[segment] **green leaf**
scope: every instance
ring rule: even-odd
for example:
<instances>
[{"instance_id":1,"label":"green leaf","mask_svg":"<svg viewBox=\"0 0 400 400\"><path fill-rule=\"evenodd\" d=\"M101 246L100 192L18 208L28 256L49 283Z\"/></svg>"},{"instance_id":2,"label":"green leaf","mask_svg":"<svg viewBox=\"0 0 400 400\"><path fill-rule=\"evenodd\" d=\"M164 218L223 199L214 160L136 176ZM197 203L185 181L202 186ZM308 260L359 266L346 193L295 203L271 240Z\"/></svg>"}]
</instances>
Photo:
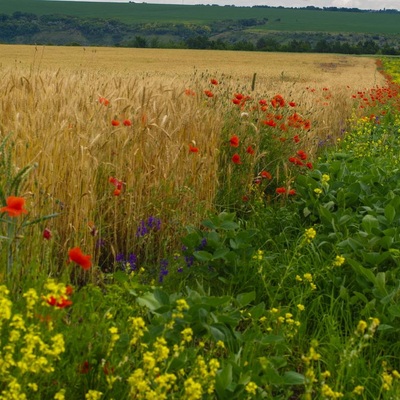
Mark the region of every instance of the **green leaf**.
<instances>
[{"instance_id":1,"label":"green leaf","mask_svg":"<svg viewBox=\"0 0 400 400\"><path fill-rule=\"evenodd\" d=\"M305 379L304 375L301 374L294 371L287 371L289 372L285 372L283 376L284 384L289 385L302 385L305 383Z\"/></svg>"},{"instance_id":2,"label":"green leaf","mask_svg":"<svg viewBox=\"0 0 400 400\"><path fill-rule=\"evenodd\" d=\"M269 335L265 335L261 338L260 343L263 344L274 344L284 342L284 337L280 335L276 335L270 334Z\"/></svg>"},{"instance_id":3,"label":"green leaf","mask_svg":"<svg viewBox=\"0 0 400 400\"><path fill-rule=\"evenodd\" d=\"M209 262L213 259L213 255L210 253L206 251L196 251L192 253L197 260L204 262Z\"/></svg>"},{"instance_id":4,"label":"green leaf","mask_svg":"<svg viewBox=\"0 0 400 400\"><path fill-rule=\"evenodd\" d=\"M231 364L227 364L216 376L215 387L218 394L219 398L226 398L225 393L225 392L230 386L232 382L232 366Z\"/></svg>"},{"instance_id":5,"label":"green leaf","mask_svg":"<svg viewBox=\"0 0 400 400\"><path fill-rule=\"evenodd\" d=\"M224 258L230 251L228 248L225 248L223 247L218 249L213 253L212 258L212 260L215 260Z\"/></svg>"},{"instance_id":6,"label":"green leaf","mask_svg":"<svg viewBox=\"0 0 400 400\"><path fill-rule=\"evenodd\" d=\"M154 292L154 298L158 301L160 305L170 305L170 302L168 294L167 294L163 291L159 289L155 289Z\"/></svg>"},{"instance_id":7,"label":"green leaf","mask_svg":"<svg viewBox=\"0 0 400 400\"><path fill-rule=\"evenodd\" d=\"M160 303L158 301L155 297L153 293L149 292L147 292L142 296L137 298L137 301L140 306L146 307L153 311L159 308L160 307Z\"/></svg>"},{"instance_id":8,"label":"green leaf","mask_svg":"<svg viewBox=\"0 0 400 400\"><path fill-rule=\"evenodd\" d=\"M237 301L241 307L243 307L249 304L253 301L255 300L256 296L255 290L251 292L239 294L236 298Z\"/></svg>"},{"instance_id":9,"label":"green leaf","mask_svg":"<svg viewBox=\"0 0 400 400\"><path fill-rule=\"evenodd\" d=\"M372 229L374 228L378 229L379 227L379 222L377 218L371 215L366 215L362 220L362 226L367 233L370 234L372 233Z\"/></svg>"},{"instance_id":10,"label":"green leaf","mask_svg":"<svg viewBox=\"0 0 400 400\"><path fill-rule=\"evenodd\" d=\"M396 211L394 207L390 204L389 204L385 207L384 212L384 214L386 218L389 223L392 223L396 215Z\"/></svg>"},{"instance_id":11,"label":"green leaf","mask_svg":"<svg viewBox=\"0 0 400 400\"><path fill-rule=\"evenodd\" d=\"M370 270L364 267L358 262L354 260L350 259L346 259L346 260L351 266L355 272L363 276L370 282L376 285L376 278L373 272Z\"/></svg>"},{"instance_id":12,"label":"green leaf","mask_svg":"<svg viewBox=\"0 0 400 400\"><path fill-rule=\"evenodd\" d=\"M239 226L236 222L232 221L225 221L221 223L220 228L221 229L228 231L232 231L238 229L239 227Z\"/></svg>"}]
</instances>

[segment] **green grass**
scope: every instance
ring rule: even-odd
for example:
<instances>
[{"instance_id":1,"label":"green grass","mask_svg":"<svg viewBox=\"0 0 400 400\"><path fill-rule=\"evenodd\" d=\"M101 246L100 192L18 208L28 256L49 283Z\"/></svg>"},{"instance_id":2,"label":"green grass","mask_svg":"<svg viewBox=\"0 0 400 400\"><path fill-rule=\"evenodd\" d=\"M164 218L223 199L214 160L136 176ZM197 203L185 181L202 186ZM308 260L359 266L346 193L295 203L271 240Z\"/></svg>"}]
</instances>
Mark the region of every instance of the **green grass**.
<instances>
[{"instance_id":1,"label":"green grass","mask_svg":"<svg viewBox=\"0 0 400 400\"><path fill-rule=\"evenodd\" d=\"M73 399L100 400L112 399L259 400L397 399L400 388L399 334L400 330L400 140L400 86L388 80L387 87L360 91L354 101L354 118L340 141L320 149L314 168L308 169L300 162L308 159L306 141L277 140L277 131L261 127L256 132L275 140L263 141L257 157L246 151L249 132L241 128L243 121L226 112L229 145L221 146L218 165L236 196L240 198L242 187L233 183L248 175L252 183L247 201L236 213L212 212L199 228L189 227L178 254L168 247L169 271L161 280L149 281L147 273L157 278L157 269L152 271L149 258L144 264L150 273L141 268L128 272L128 261L115 261L115 269L103 274L97 283L90 281L98 267L82 270L82 258L68 254L71 261L53 281L45 270L52 256L41 259L37 253L56 244L55 236L46 241L40 236L40 225L28 225L20 207L8 201L0 216L0 257L14 255L10 271L5 271L0 282L0 398L5 399ZM3 176L0 181L2 203L8 193L17 192L26 174L13 168L12 147L3 142L0 148ZM280 161L293 163L273 184L254 181L252 171L263 156L276 154L282 155ZM298 158L295 164L279 149L294 144ZM249 105L246 121L254 125L259 118L257 110ZM293 197L274 190L276 184L296 189ZM233 152L242 154L243 164L231 164ZM390 69L398 70L399 60L385 60ZM24 253L30 256L30 262L21 262ZM237 140L232 140L231 131L237 132ZM28 246L35 236L37 246ZM283 105L274 112L284 113Z\"/></svg>"},{"instance_id":2,"label":"green grass","mask_svg":"<svg viewBox=\"0 0 400 400\"><path fill-rule=\"evenodd\" d=\"M255 18L267 18L269 22L257 28L263 30L286 31L305 31L392 34L397 34L400 21L400 14L339 12L303 10L279 8L263 8L195 5L191 6L183 5L171 5L120 3L99 3L33 0L0 0L1 13L10 14L16 11L29 12L40 15L49 14L62 14L86 17L115 18L127 23L161 22L168 22L206 24L223 20L233 20Z\"/></svg>"}]
</instances>

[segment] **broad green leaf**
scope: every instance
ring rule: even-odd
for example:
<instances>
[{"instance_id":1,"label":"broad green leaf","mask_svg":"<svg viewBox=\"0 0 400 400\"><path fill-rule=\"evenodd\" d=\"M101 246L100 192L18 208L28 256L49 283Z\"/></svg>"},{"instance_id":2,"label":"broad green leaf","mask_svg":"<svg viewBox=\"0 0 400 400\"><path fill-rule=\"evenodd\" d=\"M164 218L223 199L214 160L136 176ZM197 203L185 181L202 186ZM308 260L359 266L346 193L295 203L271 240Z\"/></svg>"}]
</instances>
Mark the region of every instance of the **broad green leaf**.
<instances>
[{"instance_id":1,"label":"broad green leaf","mask_svg":"<svg viewBox=\"0 0 400 400\"><path fill-rule=\"evenodd\" d=\"M394 207L390 204L389 204L385 207L384 212L384 214L389 223L392 223L396 215L396 211Z\"/></svg>"},{"instance_id":2,"label":"broad green leaf","mask_svg":"<svg viewBox=\"0 0 400 400\"><path fill-rule=\"evenodd\" d=\"M362 226L367 233L370 234L372 233L372 229L375 228L379 228L379 222L376 217L375 217L371 215L366 215L362 220Z\"/></svg>"},{"instance_id":3,"label":"broad green leaf","mask_svg":"<svg viewBox=\"0 0 400 400\"><path fill-rule=\"evenodd\" d=\"M241 307L247 306L249 304L253 301L255 300L256 296L255 290L251 292L239 294L236 298L237 301Z\"/></svg>"},{"instance_id":4,"label":"broad green leaf","mask_svg":"<svg viewBox=\"0 0 400 400\"><path fill-rule=\"evenodd\" d=\"M196 259L203 262L208 262L212 260L213 259L213 255L210 253L206 251L195 251L193 254Z\"/></svg>"},{"instance_id":5,"label":"broad green leaf","mask_svg":"<svg viewBox=\"0 0 400 400\"><path fill-rule=\"evenodd\" d=\"M370 270L364 267L358 262L354 260L350 259L346 259L346 260L352 267L355 272L363 276L370 282L376 285L376 278L373 272Z\"/></svg>"},{"instance_id":6,"label":"broad green leaf","mask_svg":"<svg viewBox=\"0 0 400 400\"><path fill-rule=\"evenodd\" d=\"M304 375L301 374L294 371L287 371L289 372L285 372L283 376L284 384L289 385L303 385L305 381L305 379Z\"/></svg>"},{"instance_id":7,"label":"broad green leaf","mask_svg":"<svg viewBox=\"0 0 400 400\"><path fill-rule=\"evenodd\" d=\"M225 392L230 386L232 382L232 366L231 364L227 364L216 376L215 387L218 394L219 398L226 398L225 393Z\"/></svg>"}]
</instances>

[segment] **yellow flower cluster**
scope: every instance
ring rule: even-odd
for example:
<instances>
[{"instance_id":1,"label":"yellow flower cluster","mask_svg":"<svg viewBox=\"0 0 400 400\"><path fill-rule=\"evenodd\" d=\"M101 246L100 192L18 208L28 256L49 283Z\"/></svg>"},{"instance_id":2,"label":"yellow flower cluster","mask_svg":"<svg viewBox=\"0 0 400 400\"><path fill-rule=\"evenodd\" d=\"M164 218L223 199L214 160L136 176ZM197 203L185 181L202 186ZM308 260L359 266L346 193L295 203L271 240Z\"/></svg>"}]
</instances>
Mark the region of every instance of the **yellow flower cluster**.
<instances>
[{"instance_id":1,"label":"yellow flower cluster","mask_svg":"<svg viewBox=\"0 0 400 400\"><path fill-rule=\"evenodd\" d=\"M342 256L338 255L335 258L334 262L333 260L333 266L338 267L342 266L345 262L345 258Z\"/></svg>"},{"instance_id":2,"label":"yellow flower cluster","mask_svg":"<svg viewBox=\"0 0 400 400\"><path fill-rule=\"evenodd\" d=\"M34 315L33 311L39 297L34 289L30 289L22 295L26 299L25 315L17 313L13 314L13 304L9 297L10 292L3 284L0 288L0 334L3 327L8 334L4 336L1 346L0 353L0 375L6 384L3 391L0 394L0 399L26 399L27 397L25 390L38 391L38 386L35 382L31 382L32 377L50 373L54 371L54 362L59 359L61 354L65 351L64 339L62 334L56 334L51 337L48 329L43 330L44 325L32 319Z\"/></svg>"},{"instance_id":3,"label":"yellow flower cluster","mask_svg":"<svg viewBox=\"0 0 400 400\"><path fill-rule=\"evenodd\" d=\"M270 319L264 316L259 319L259 322L264 325L264 329L268 332L273 332L277 334L282 334L289 338L293 338L298 331L298 327L302 324L297 320L293 318L293 314L289 312L280 312L277 308L273 308L269 310L271 317ZM297 307L299 311L304 310L304 306L300 304Z\"/></svg>"},{"instance_id":4,"label":"yellow flower cluster","mask_svg":"<svg viewBox=\"0 0 400 400\"><path fill-rule=\"evenodd\" d=\"M316 232L314 228L310 228L305 230L305 239L307 243L311 243L311 242L316 236Z\"/></svg>"},{"instance_id":5,"label":"yellow flower cluster","mask_svg":"<svg viewBox=\"0 0 400 400\"><path fill-rule=\"evenodd\" d=\"M382 385L382 389L385 391L389 391L394 390L397 394L400 387L400 373L396 370L390 370L390 368L388 368L386 361L382 362L383 370L382 375L381 373Z\"/></svg>"},{"instance_id":6,"label":"yellow flower cluster","mask_svg":"<svg viewBox=\"0 0 400 400\"><path fill-rule=\"evenodd\" d=\"M313 275L310 273L305 273L302 277L298 275L296 275L296 281L301 282L307 282L310 284L311 290L316 290L317 288L314 282L313 281Z\"/></svg>"},{"instance_id":7,"label":"yellow flower cluster","mask_svg":"<svg viewBox=\"0 0 400 400\"><path fill-rule=\"evenodd\" d=\"M207 361L199 354L196 359L187 369L183 368L176 374L167 372L169 367L174 359L178 357L193 340L193 331L189 326L181 330L181 343L173 345L173 352L169 347L166 339L161 335L150 345L141 342L147 328L143 319L139 317L131 319L133 330L133 338L131 342L135 347L135 356L141 366L135 369L128 379L129 391L129 396L138 400L163 400L179 394L188 400L202 399L204 395L213 395L215 388L215 379L220 365L218 359L212 358ZM175 317L189 308L187 302L182 299L177 301L174 311ZM169 323L165 323L165 332L170 331ZM204 343L198 347L204 349Z\"/></svg>"}]
</instances>

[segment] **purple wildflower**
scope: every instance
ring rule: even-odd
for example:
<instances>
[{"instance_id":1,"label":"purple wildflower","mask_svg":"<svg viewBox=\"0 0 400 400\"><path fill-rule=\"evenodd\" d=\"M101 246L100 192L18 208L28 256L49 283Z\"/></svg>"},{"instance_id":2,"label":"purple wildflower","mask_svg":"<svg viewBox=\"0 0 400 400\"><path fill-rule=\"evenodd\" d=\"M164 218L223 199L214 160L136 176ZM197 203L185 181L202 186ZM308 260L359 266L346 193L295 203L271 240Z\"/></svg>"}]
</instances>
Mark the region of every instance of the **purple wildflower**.
<instances>
[{"instance_id":1,"label":"purple wildflower","mask_svg":"<svg viewBox=\"0 0 400 400\"><path fill-rule=\"evenodd\" d=\"M168 260L166 259L162 259L160 263L160 268L161 266L159 277L159 282L162 283L164 279L165 276L168 275L169 271L168 270Z\"/></svg>"}]
</instances>

